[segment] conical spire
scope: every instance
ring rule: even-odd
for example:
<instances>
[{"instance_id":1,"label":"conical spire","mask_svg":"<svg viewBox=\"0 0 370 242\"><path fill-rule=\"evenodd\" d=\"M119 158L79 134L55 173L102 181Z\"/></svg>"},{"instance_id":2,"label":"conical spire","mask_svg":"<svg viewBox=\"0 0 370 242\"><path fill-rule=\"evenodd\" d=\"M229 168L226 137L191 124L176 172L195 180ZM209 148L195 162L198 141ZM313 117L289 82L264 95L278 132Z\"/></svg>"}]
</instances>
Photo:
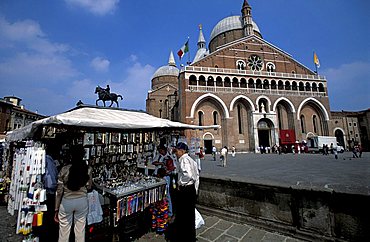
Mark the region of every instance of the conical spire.
<instances>
[{"instance_id":1,"label":"conical spire","mask_svg":"<svg viewBox=\"0 0 370 242\"><path fill-rule=\"evenodd\" d=\"M173 66L176 67L176 65L173 53L171 50L168 63L169 66Z\"/></svg>"},{"instance_id":2,"label":"conical spire","mask_svg":"<svg viewBox=\"0 0 370 242\"><path fill-rule=\"evenodd\" d=\"M244 0L243 4L243 8L246 7L250 7L250 6L247 0Z\"/></svg>"},{"instance_id":3,"label":"conical spire","mask_svg":"<svg viewBox=\"0 0 370 242\"><path fill-rule=\"evenodd\" d=\"M205 47L206 42L202 31L202 24L199 24L199 33L198 44L197 42L198 49L202 48L206 48Z\"/></svg>"},{"instance_id":4,"label":"conical spire","mask_svg":"<svg viewBox=\"0 0 370 242\"><path fill-rule=\"evenodd\" d=\"M199 24L199 35L198 42L197 44L198 48L197 52L193 61L193 63L198 61L199 60L203 58L207 55L206 43L202 30L202 26L203 25Z\"/></svg>"}]
</instances>

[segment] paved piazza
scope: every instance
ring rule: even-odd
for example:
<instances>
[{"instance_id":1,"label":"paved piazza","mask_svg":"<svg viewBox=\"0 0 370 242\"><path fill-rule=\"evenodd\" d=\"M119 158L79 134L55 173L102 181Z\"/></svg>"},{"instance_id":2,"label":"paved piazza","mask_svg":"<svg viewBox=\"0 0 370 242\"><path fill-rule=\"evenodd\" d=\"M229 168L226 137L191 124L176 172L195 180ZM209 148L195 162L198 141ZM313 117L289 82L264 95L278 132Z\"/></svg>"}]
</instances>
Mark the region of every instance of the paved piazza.
<instances>
[{"instance_id":1,"label":"paved piazza","mask_svg":"<svg viewBox=\"0 0 370 242\"><path fill-rule=\"evenodd\" d=\"M202 170L201 177L208 177L230 179L237 181L296 188L299 189L308 189L330 191L370 195L370 153L363 153L362 158L352 158L352 152L346 152L338 155L337 161L332 154L325 156L321 154L256 154L252 153L244 154L237 154L233 158L229 153L227 167L222 167L218 155L216 161L213 161L211 155L206 155L204 160L201 161Z\"/></svg>"}]
</instances>

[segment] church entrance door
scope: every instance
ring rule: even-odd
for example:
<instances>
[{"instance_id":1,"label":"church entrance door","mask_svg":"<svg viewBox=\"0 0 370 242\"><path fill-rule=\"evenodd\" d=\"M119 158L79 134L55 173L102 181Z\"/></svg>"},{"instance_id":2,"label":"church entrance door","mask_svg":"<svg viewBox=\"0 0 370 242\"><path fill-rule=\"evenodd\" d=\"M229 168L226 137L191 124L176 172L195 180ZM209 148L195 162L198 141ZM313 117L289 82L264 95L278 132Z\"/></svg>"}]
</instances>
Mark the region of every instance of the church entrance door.
<instances>
[{"instance_id":1,"label":"church entrance door","mask_svg":"<svg viewBox=\"0 0 370 242\"><path fill-rule=\"evenodd\" d=\"M273 125L271 121L267 119L261 119L258 123L257 125L258 129L258 133L259 147L263 146L264 147L271 147L272 131L272 129Z\"/></svg>"},{"instance_id":2,"label":"church entrance door","mask_svg":"<svg viewBox=\"0 0 370 242\"><path fill-rule=\"evenodd\" d=\"M212 140L204 140L205 155L206 154L211 154L212 152Z\"/></svg>"},{"instance_id":3,"label":"church entrance door","mask_svg":"<svg viewBox=\"0 0 370 242\"><path fill-rule=\"evenodd\" d=\"M268 130L258 130L259 146L262 147L260 146L267 147L271 147L270 144L270 136L269 132L271 131Z\"/></svg>"}]
</instances>

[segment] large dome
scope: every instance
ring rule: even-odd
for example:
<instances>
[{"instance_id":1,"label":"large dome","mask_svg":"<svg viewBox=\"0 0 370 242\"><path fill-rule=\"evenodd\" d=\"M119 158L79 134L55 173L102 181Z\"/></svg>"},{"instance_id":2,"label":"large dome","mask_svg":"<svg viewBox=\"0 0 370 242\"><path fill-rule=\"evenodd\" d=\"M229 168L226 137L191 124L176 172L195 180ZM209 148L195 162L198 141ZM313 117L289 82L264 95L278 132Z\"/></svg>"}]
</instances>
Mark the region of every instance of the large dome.
<instances>
[{"instance_id":1,"label":"large dome","mask_svg":"<svg viewBox=\"0 0 370 242\"><path fill-rule=\"evenodd\" d=\"M211 40L220 34L229 31L239 29L243 29L242 21L242 17L240 16L229 16L231 17L227 17L218 22L211 32L210 40L213 41ZM252 22L253 26L253 30L261 35L260 31L257 25L253 20Z\"/></svg>"},{"instance_id":2,"label":"large dome","mask_svg":"<svg viewBox=\"0 0 370 242\"><path fill-rule=\"evenodd\" d=\"M152 79L157 78L155 77L166 76L174 76L178 77L179 73L179 69L177 67L168 65L167 66L163 66L157 69L157 71L153 74Z\"/></svg>"}]
</instances>

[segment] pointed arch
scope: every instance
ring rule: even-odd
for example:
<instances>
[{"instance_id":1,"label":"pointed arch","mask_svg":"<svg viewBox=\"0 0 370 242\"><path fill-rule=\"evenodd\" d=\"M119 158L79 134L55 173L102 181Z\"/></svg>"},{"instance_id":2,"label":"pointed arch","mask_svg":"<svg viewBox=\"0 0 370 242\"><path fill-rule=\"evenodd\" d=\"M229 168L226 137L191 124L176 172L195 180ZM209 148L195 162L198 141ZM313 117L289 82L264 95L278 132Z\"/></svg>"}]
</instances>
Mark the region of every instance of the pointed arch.
<instances>
[{"instance_id":1,"label":"pointed arch","mask_svg":"<svg viewBox=\"0 0 370 242\"><path fill-rule=\"evenodd\" d=\"M318 105L318 106L322 112L326 121L330 120L329 119L329 115L324 105L316 99L311 97L309 97L302 101L298 108L297 113L297 119L300 120L300 113L303 106L310 101Z\"/></svg>"},{"instance_id":2,"label":"pointed arch","mask_svg":"<svg viewBox=\"0 0 370 242\"><path fill-rule=\"evenodd\" d=\"M231 101L230 106L230 111L233 111L234 106L236 101L239 99L243 99L247 101L247 103L248 101L250 105L253 112L255 111L255 107L252 101L247 97L243 95L238 95L240 96L237 96Z\"/></svg>"},{"instance_id":3,"label":"pointed arch","mask_svg":"<svg viewBox=\"0 0 370 242\"><path fill-rule=\"evenodd\" d=\"M279 102L283 100L287 102L291 108L291 110L294 114L296 112L293 104L290 100L284 97L281 97L277 99L274 104L272 110L274 112L276 112L276 107Z\"/></svg>"},{"instance_id":4,"label":"pointed arch","mask_svg":"<svg viewBox=\"0 0 370 242\"><path fill-rule=\"evenodd\" d=\"M229 112L226 105L223 101L222 99L215 95L210 93L207 93L197 98L194 102L191 108L190 117L190 118L194 118L194 116L195 110L197 106L200 102L206 98L210 97L211 98L215 99L222 107L225 113L225 118L229 118L230 116Z\"/></svg>"}]
</instances>

